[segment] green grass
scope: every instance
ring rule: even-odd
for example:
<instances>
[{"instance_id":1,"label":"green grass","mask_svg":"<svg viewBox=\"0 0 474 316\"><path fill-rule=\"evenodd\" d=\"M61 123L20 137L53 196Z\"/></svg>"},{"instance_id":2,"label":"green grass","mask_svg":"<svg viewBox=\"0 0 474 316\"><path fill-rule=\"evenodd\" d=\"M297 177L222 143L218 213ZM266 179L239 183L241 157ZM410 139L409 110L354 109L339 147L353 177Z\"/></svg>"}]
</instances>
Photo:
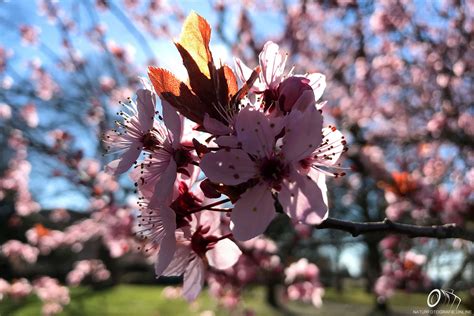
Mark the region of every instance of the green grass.
<instances>
[{"instance_id":1,"label":"green grass","mask_svg":"<svg viewBox=\"0 0 474 316\"><path fill-rule=\"evenodd\" d=\"M156 286L134 285L122 285L112 288L99 291L92 291L85 287L71 289L71 303L65 307L63 312L59 315L102 315L147 315L152 316L173 315L199 315L202 311L209 310L215 311L217 315L229 315L228 311L218 308L217 303L204 291L196 302L189 304L184 299L166 299L162 293L164 287ZM0 303L0 315L16 315L21 316L36 315L40 315L41 303L36 297L30 297L20 302L6 301ZM243 304L244 307L251 308L257 312L257 315L273 315L274 311L263 303L264 299L262 291L257 290L253 290L245 295L249 300Z\"/></svg>"},{"instance_id":2,"label":"green grass","mask_svg":"<svg viewBox=\"0 0 474 316\"><path fill-rule=\"evenodd\" d=\"M71 303L66 307L61 315L81 316L86 315L94 316L125 315L162 316L198 315L204 310L213 310L217 316L232 315L242 315L242 311L246 308L254 310L257 315L282 315L265 303L265 294L263 288L252 288L245 292L242 306L238 309L231 311L220 309L214 299L204 290L195 303L189 304L182 299L166 299L162 293L163 287L157 286L135 285L123 285L99 291L93 291L85 287L71 289ZM287 309L296 315L373 315L372 310L374 298L359 288L350 288L341 293L337 293L334 289L328 288L323 300L323 307L319 310L310 305L292 302L284 305ZM392 315L411 315L414 308L426 308L426 294L397 293L390 301L390 306L395 313ZM41 303L36 297L30 297L20 302L14 302L8 299L0 303L0 316L10 315L15 316L40 315Z\"/></svg>"}]
</instances>

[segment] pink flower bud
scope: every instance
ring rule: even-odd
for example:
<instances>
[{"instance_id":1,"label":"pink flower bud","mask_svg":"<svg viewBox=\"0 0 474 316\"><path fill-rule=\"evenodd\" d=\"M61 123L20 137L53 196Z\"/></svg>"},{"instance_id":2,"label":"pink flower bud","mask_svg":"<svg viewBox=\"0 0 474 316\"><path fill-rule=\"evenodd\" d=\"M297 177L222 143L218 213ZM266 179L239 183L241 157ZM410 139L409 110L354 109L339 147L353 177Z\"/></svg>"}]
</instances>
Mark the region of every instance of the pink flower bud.
<instances>
[{"instance_id":1,"label":"pink flower bud","mask_svg":"<svg viewBox=\"0 0 474 316\"><path fill-rule=\"evenodd\" d=\"M285 112L289 112L294 106L298 100L303 94L307 90L311 91L312 87L309 85L310 79L303 77L294 76L286 79L279 85L278 90L278 99L281 110Z\"/></svg>"}]
</instances>

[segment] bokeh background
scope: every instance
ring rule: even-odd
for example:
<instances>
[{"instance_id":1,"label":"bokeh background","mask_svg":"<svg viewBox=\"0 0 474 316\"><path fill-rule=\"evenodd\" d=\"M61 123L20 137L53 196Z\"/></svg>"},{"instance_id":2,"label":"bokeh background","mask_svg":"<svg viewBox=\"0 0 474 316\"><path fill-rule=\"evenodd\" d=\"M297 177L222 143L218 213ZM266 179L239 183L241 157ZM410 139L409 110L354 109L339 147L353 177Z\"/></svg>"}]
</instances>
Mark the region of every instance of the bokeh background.
<instances>
[{"instance_id":1,"label":"bokeh background","mask_svg":"<svg viewBox=\"0 0 474 316\"><path fill-rule=\"evenodd\" d=\"M207 288L197 301L189 305L179 298L179 279L154 279L153 259L137 249L139 242L135 237L136 199L133 183L126 175L117 179L104 172L104 165L113 158L104 154L101 136L114 125L120 101L133 96L149 64L168 68L183 79L187 75L172 41L178 36L185 17L193 9L208 20L213 28L211 48L215 59L232 66L235 56L256 67L260 50L268 39L278 43L297 73L320 72L326 75L328 86L323 96L325 125L334 124L345 134L349 148L341 160L346 176L329 180L330 216L354 221L377 221L385 218L420 225L455 223L469 230L474 228L474 119L474 2L470 0L435 0L431 1L381 0L178 1L154 0L0 1L0 315L30 315L63 313L67 315L265 315L412 314L415 309L427 309L426 298L433 288L453 289L462 299L460 310L474 310L474 248L472 242L455 239L440 240L376 234L353 237L347 233L300 226L292 227L284 216L277 218L261 240L248 247L247 258L225 276L210 275ZM299 272L309 283L307 290L288 284L288 265L299 261Z\"/></svg>"}]
</instances>

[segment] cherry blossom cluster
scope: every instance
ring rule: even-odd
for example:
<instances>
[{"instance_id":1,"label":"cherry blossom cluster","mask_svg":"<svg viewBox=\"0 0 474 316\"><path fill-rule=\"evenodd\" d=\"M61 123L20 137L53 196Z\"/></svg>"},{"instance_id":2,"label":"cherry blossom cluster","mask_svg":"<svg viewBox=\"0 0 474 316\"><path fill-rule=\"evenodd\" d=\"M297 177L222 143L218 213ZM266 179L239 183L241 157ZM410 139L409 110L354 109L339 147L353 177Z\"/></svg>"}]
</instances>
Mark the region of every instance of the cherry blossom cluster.
<instances>
[{"instance_id":1,"label":"cherry blossom cluster","mask_svg":"<svg viewBox=\"0 0 474 316\"><path fill-rule=\"evenodd\" d=\"M12 149L10 158L8 155L5 157L9 157L8 168L0 177L0 201L7 200L13 193L15 196L15 211L20 216L26 216L39 211L40 205L34 201L28 185L31 168L31 164L27 159L27 142L23 135L22 131L14 129L9 136L8 141L8 146ZM3 105L4 109L8 107L7 105ZM9 118L8 116L4 118Z\"/></svg>"},{"instance_id":2,"label":"cherry blossom cluster","mask_svg":"<svg viewBox=\"0 0 474 316\"><path fill-rule=\"evenodd\" d=\"M9 283L3 279L0 278L0 302L7 297L8 297L14 300L19 300L31 294L35 294L43 303L42 310L42 315L54 315L60 313L65 305L69 304L70 300L69 291L67 287L60 285L57 280L47 276L43 276L36 279L31 283L27 279L23 278L15 280L11 283Z\"/></svg>"},{"instance_id":3,"label":"cherry blossom cluster","mask_svg":"<svg viewBox=\"0 0 474 316\"><path fill-rule=\"evenodd\" d=\"M110 271L108 271L104 264L101 260L94 259L92 260L83 260L76 262L73 270L68 273L67 278L67 283L71 285L76 286L80 284L86 277L90 277L93 281L98 282L106 280L110 277Z\"/></svg>"},{"instance_id":4,"label":"cherry blossom cluster","mask_svg":"<svg viewBox=\"0 0 474 316\"><path fill-rule=\"evenodd\" d=\"M318 225L328 217L326 176L338 177L344 175L337 161L346 148L346 140L336 127L323 125L322 109L325 103L320 100L326 85L325 76L318 73L294 74L293 68L287 71L285 54L281 53L277 44L268 41L259 56L258 66L252 70L236 57L235 72L226 65L216 68L209 48L210 28L206 21L193 12L186 20L177 46L189 75L189 83L181 82L166 69L149 67L149 81L143 80L144 88L138 90L136 98L121 102L122 108L118 113L123 119L116 122L117 128L103 136L109 154L119 154L118 158L108 164L107 170L117 176L131 169L130 176L134 181L139 197L138 236L143 239L145 253L156 253L155 271L157 276L184 275L183 295L189 300L195 299L203 284L207 267L224 271L236 264L242 252L236 243L253 239L263 234L278 212L285 213L295 223ZM239 89L237 77L242 84Z\"/></svg>"},{"instance_id":5,"label":"cherry blossom cluster","mask_svg":"<svg viewBox=\"0 0 474 316\"><path fill-rule=\"evenodd\" d=\"M285 269L285 283L289 285L287 289L287 295L290 300L301 300L307 302L311 302L315 307L319 307L323 304L321 298L324 294L324 290L319 280L319 270L317 266L309 262L306 258L303 258L292 264Z\"/></svg>"},{"instance_id":6,"label":"cherry blossom cluster","mask_svg":"<svg viewBox=\"0 0 474 316\"><path fill-rule=\"evenodd\" d=\"M0 247L1 252L5 256L14 264L20 264L25 263L32 264L36 262L39 254L39 249L28 244L23 243L17 240L9 240Z\"/></svg>"},{"instance_id":7,"label":"cherry blossom cluster","mask_svg":"<svg viewBox=\"0 0 474 316\"><path fill-rule=\"evenodd\" d=\"M382 269L382 273L375 283L374 288L374 292L380 299L385 300L392 296L395 292L395 290L400 288L411 291L428 288L430 281L424 269L427 259L427 257L412 250L405 250L401 237L392 235L386 237L380 242L380 246L383 251L383 255L386 261Z\"/></svg>"}]
</instances>

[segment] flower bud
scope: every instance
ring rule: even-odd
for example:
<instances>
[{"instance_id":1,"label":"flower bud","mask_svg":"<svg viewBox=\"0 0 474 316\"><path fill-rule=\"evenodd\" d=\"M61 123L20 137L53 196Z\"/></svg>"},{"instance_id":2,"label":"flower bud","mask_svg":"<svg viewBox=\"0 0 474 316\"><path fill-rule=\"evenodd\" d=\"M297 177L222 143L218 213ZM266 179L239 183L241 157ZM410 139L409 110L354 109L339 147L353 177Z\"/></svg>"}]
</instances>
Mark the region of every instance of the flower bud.
<instances>
[{"instance_id":1,"label":"flower bud","mask_svg":"<svg viewBox=\"0 0 474 316\"><path fill-rule=\"evenodd\" d=\"M282 111L287 112L291 111L291 110L305 91L312 90L312 88L309 84L310 80L304 77L294 76L286 79L279 85L278 90L278 96L279 106Z\"/></svg>"}]
</instances>

